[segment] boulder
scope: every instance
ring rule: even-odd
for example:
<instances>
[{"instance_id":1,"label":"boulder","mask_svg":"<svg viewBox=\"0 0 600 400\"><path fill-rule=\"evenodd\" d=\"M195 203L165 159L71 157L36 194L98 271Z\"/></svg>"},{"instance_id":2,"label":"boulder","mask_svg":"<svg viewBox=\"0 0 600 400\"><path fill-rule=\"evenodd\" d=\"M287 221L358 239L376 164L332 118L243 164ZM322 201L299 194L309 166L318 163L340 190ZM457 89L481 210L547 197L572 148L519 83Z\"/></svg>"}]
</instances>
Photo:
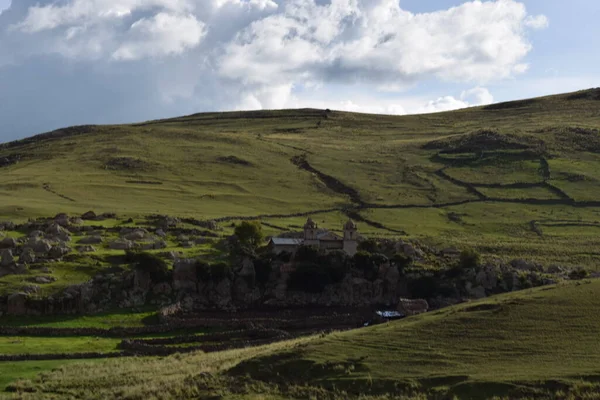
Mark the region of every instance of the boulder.
<instances>
[{"instance_id":1,"label":"boulder","mask_svg":"<svg viewBox=\"0 0 600 400\"><path fill-rule=\"evenodd\" d=\"M145 239L144 238L148 235L147 231L141 229L137 229L133 231L124 235L124 239L132 241Z\"/></svg>"},{"instance_id":2,"label":"boulder","mask_svg":"<svg viewBox=\"0 0 600 400\"><path fill-rule=\"evenodd\" d=\"M31 281L38 284L49 284L54 282L58 279L57 278L50 276L37 276L33 278L32 277Z\"/></svg>"},{"instance_id":3,"label":"boulder","mask_svg":"<svg viewBox=\"0 0 600 400\"><path fill-rule=\"evenodd\" d=\"M22 263L27 264L31 264L35 263L36 260L35 253L31 248L24 248L21 254L20 253L19 261Z\"/></svg>"},{"instance_id":4,"label":"boulder","mask_svg":"<svg viewBox=\"0 0 600 400\"><path fill-rule=\"evenodd\" d=\"M399 312L403 313L407 316L410 316L422 313L427 312L429 308L427 301L423 299L412 299L400 298L397 309Z\"/></svg>"},{"instance_id":5,"label":"boulder","mask_svg":"<svg viewBox=\"0 0 600 400\"><path fill-rule=\"evenodd\" d=\"M130 250L134 248L134 244L132 241L124 239L119 239L109 243L109 248L115 250Z\"/></svg>"},{"instance_id":6,"label":"boulder","mask_svg":"<svg viewBox=\"0 0 600 400\"><path fill-rule=\"evenodd\" d=\"M93 211L89 211L85 213L80 217L84 220L95 220L97 217L96 213Z\"/></svg>"},{"instance_id":7,"label":"boulder","mask_svg":"<svg viewBox=\"0 0 600 400\"><path fill-rule=\"evenodd\" d=\"M9 295L7 301L7 314L15 316L25 315L27 311L26 305L27 295L26 293L14 293Z\"/></svg>"},{"instance_id":8,"label":"boulder","mask_svg":"<svg viewBox=\"0 0 600 400\"><path fill-rule=\"evenodd\" d=\"M61 226L65 227L69 226L70 222L69 216L65 213L60 213L56 215L53 221Z\"/></svg>"},{"instance_id":9,"label":"boulder","mask_svg":"<svg viewBox=\"0 0 600 400\"><path fill-rule=\"evenodd\" d=\"M58 244L60 245L53 246L48 253L48 256L53 259L59 259L71 252L71 248L63 244Z\"/></svg>"},{"instance_id":10,"label":"boulder","mask_svg":"<svg viewBox=\"0 0 600 400\"><path fill-rule=\"evenodd\" d=\"M101 244L103 241L102 237L94 235L95 236L87 236L80 239L78 243L84 245Z\"/></svg>"},{"instance_id":11,"label":"boulder","mask_svg":"<svg viewBox=\"0 0 600 400\"><path fill-rule=\"evenodd\" d=\"M77 225L81 225L85 222L84 221L82 218L78 217L71 217L69 221L70 221L70 224Z\"/></svg>"},{"instance_id":12,"label":"boulder","mask_svg":"<svg viewBox=\"0 0 600 400\"><path fill-rule=\"evenodd\" d=\"M57 240L67 242L71 240L70 236L70 232L57 223L54 223L48 227L45 232L47 236L48 235L55 238Z\"/></svg>"},{"instance_id":13,"label":"boulder","mask_svg":"<svg viewBox=\"0 0 600 400\"><path fill-rule=\"evenodd\" d=\"M16 239L14 238L9 237L2 239L0 242L0 249L12 249L16 248L18 243Z\"/></svg>"},{"instance_id":14,"label":"boulder","mask_svg":"<svg viewBox=\"0 0 600 400\"><path fill-rule=\"evenodd\" d=\"M77 247L77 251L83 253L87 253L96 252L96 248L90 245L85 245L83 246L79 246Z\"/></svg>"},{"instance_id":15,"label":"boulder","mask_svg":"<svg viewBox=\"0 0 600 400\"><path fill-rule=\"evenodd\" d=\"M165 238L167 236L164 230L159 228L155 232L156 235L162 238Z\"/></svg>"},{"instance_id":16,"label":"boulder","mask_svg":"<svg viewBox=\"0 0 600 400\"><path fill-rule=\"evenodd\" d=\"M35 231L30 232L28 236L30 238L42 238L44 237L44 233L42 231L38 230L33 230Z\"/></svg>"},{"instance_id":17,"label":"boulder","mask_svg":"<svg viewBox=\"0 0 600 400\"><path fill-rule=\"evenodd\" d=\"M43 239L32 239L28 241L27 247L29 247L37 254L46 254L52 249L52 245L49 240Z\"/></svg>"},{"instance_id":18,"label":"boulder","mask_svg":"<svg viewBox=\"0 0 600 400\"><path fill-rule=\"evenodd\" d=\"M0 259L0 266L3 267L9 267L14 265L15 264L15 260L11 250L9 249L5 249L1 252Z\"/></svg>"},{"instance_id":19,"label":"boulder","mask_svg":"<svg viewBox=\"0 0 600 400\"><path fill-rule=\"evenodd\" d=\"M16 228L16 224L14 222L8 221L4 221L0 222L0 230L7 230L5 231L13 230Z\"/></svg>"},{"instance_id":20,"label":"boulder","mask_svg":"<svg viewBox=\"0 0 600 400\"><path fill-rule=\"evenodd\" d=\"M153 243L153 248L156 249L163 249L168 247L168 243L166 241L162 240L157 240L157 241Z\"/></svg>"}]
</instances>

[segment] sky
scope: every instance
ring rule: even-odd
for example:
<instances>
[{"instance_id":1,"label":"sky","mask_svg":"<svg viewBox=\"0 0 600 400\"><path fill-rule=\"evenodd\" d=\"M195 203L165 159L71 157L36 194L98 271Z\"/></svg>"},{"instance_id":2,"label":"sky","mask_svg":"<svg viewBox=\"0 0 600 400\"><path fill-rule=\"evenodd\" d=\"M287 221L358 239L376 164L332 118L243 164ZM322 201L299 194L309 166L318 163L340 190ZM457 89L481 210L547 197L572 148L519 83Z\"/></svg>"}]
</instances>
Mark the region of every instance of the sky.
<instances>
[{"instance_id":1,"label":"sky","mask_svg":"<svg viewBox=\"0 0 600 400\"><path fill-rule=\"evenodd\" d=\"M295 108L307 107L402 115L450 110L502 101L566 92L600 86L600 52L596 43L600 35L600 0L497 0L481 1L435 0L15 0L0 0L0 142L7 141L71 125L123 123L178 116L207 111Z\"/></svg>"}]
</instances>

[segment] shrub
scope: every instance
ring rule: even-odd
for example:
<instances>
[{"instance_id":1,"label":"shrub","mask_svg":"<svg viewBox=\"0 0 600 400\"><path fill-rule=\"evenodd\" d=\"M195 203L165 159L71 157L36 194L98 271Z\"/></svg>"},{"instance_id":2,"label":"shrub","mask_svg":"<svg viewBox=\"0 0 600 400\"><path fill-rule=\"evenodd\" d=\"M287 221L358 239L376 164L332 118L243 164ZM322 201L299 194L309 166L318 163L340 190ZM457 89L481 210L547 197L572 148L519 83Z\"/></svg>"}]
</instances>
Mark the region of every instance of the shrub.
<instances>
[{"instance_id":1,"label":"shrub","mask_svg":"<svg viewBox=\"0 0 600 400\"><path fill-rule=\"evenodd\" d=\"M432 298L437 296L439 291L439 287L438 280L433 276L422 276L413 280L409 285L410 291L413 298L420 298L427 299Z\"/></svg>"},{"instance_id":2,"label":"shrub","mask_svg":"<svg viewBox=\"0 0 600 400\"><path fill-rule=\"evenodd\" d=\"M402 273L413 264L413 259L410 257L402 253L396 253L392 258L391 260L394 265L398 268L398 270Z\"/></svg>"},{"instance_id":3,"label":"shrub","mask_svg":"<svg viewBox=\"0 0 600 400\"><path fill-rule=\"evenodd\" d=\"M589 276L589 272L586 270L582 268L577 268L569 273L569 278L572 280L581 280L586 278Z\"/></svg>"},{"instance_id":4,"label":"shrub","mask_svg":"<svg viewBox=\"0 0 600 400\"><path fill-rule=\"evenodd\" d=\"M235 226L234 233L235 235L243 246L248 246L252 248L256 248L259 247L263 240L264 236L262 230L262 224L258 221L242 221L239 225Z\"/></svg>"},{"instance_id":5,"label":"shrub","mask_svg":"<svg viewBox=\"0 0 600 400\"><path fill-rule=\"evenodd\" d=\"M481 262L481 258L479 253L472 249L466 249L461 252L459 260L459 264L462 269L475 269L479 267Z\"/></svg>"},{"instance_id":6,"label":"shrub","mask_svg":"<svg viewBox=\"0 0 600 400\"><path fill-rule=\"evenodd\" d=\"M376 279L379 271L379 266L387 262L389 260L385 255L377 253L373 254L367 252L361 251L356 253L353 259L354 267L358 270L362 272L365 278L372 281Z\"/></svg>"},{"instance_id":7,"label":"shrub","mask_svg":"<svg viewBox=\"0 0 600 400\"><path fill-rule=\"evenodd\" d=\"M219 282L222 280L231 276L231 268L228 264L223 262L210 265L202 261L198 261L195 265L196 269L196 274L198 281L205 282Z\"/></svg>"},{"instance_id":8,"label":"shrub","mask_svg":"<svg viewBox=\"0 0 600 400\"><path fill-rule=\"evenodd\" d=\"M211 270L210 265L206 263L201 261L197 261L195 265L196 271L197 280L201 282L209 282L211 278Z\"/></svg>"},{"instance_id":9,"label":"shrub","mask_svg":"<svg viewBox=\"0 0 600 400\"><path fill-rule=\"evenodd\" d=\"M144 271L149 273L150 277L153 282L162 282L170 280L170 274L169 267L165 260L153 254L142 252L133 252L126 254L126 258L130 259L134 269Z\"/></svg>"},{"instance_id":10,"label":"shrub","mask_svg":"<svg viewBox=\"0 0 600 400\"><path fill-rule=\"evenodd\" d=\"M294 257L294 261L302 263L313 263L315 264L319 262L319 251L315 247L309 246L300 246L297 251Z\"/></svg>"},{"instance_id":11,"label":"shrub","mask_svg":"<svg viewBox=\"0 0 600 400\"><path fill-rule=\"evenodd\" d=\"M314 293L322 292L326 285L332 283L328 272L319 265L315 263L304 262L296 264L296 269L290 275L288 279L288 287L291 289L304 291Z\"/></svg>"},{"instance_id":12,"label":"shrub","mask_svg":"<svg viewBox=\"0 0 600 400\"><path fill-rule=\"evenodd\" d=\"M344 251L340 250L335 250L330 252L319 257L319 265L328 273L329 279L331 283L337 283L342 280L349 270L350 265L348 256Z\"/></svg>"},{"instance_id":13,"label":"shrub","mask_svg":"<svg viewBox=\"0 0 600 400\"><path fill-rule=\"evenodd\" d=\"M370 253L374 253L378 252L378 245L375 239L368 239L367 240L361 241L358 245L358 251L362 251Z\"/></svg>"}]
</instances>

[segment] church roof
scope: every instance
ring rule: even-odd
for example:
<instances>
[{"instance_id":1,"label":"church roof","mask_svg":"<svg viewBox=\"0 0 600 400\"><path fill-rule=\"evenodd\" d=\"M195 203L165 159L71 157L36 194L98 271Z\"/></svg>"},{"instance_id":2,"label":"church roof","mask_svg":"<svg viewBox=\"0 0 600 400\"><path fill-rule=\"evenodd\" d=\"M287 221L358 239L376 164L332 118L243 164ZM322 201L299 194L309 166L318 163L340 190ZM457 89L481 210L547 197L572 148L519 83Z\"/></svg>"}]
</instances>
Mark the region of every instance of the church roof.
<instances>
[{"instance_id":1,"label":"church roof","mask_svg":"<svg viewBox=\"0 0 600 400\"><path fill-rule=\"evenodd\" d=\"M274 245L287 246L300 246L304 243L304 239L289 238L285 238L273 237L272 239L271 237L271 241Z\"/></svg>"},{"instance_id":2,"label":"church roof","mask_svg":"<svg viewBox=\"0 0 600 400\"><path fill-rule=\"evenodd\" d=\"M343 240L342 237L341 237L334 233L329 231L325 231L327 232L323 232L317 235L317 239L325 241L342 240Z\"/></svg>"}]
</instances>

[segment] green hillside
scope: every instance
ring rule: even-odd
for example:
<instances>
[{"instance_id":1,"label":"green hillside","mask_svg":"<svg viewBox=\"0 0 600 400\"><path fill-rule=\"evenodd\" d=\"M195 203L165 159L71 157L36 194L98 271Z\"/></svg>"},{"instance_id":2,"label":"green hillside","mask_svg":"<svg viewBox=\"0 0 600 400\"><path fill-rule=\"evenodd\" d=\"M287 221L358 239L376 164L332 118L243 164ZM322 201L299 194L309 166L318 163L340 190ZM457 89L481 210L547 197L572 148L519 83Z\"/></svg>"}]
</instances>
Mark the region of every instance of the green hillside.
<instances>
[{"instance_id":1,"label":"green hillside","mask_svg":"<svg viewBox=\"0 0 600 400\"><path fill-rule=\"evenodd\" d=\"M445 113L397 117L310 109L298 110L196 114L180 118L129 125L72 127L0 146L0 218L19 220L58 213L113 212L125 217L157 213L206 219L263 215L263 221L285 229L299 225L302 219L296 213L316 213L321 224L337 229L349 214L361 222L360 231L370 236L405 236L427 240L443 246L475 246L484 253L508 257L535 257L549 262L594 267L600 254L600 241L597 234L600 228L600 89L500 104Z\"/></svg>"},{"instance_id":2,"label":"green hillside","mask_svg":"<svg viewBox=\"0 0 600 400\"><path fill-rule=\"evenodd\" d=\"M75 398L119 398L140 399L152 396L159 398L228 398L251 399L312 398L342 399L347 398L387 398L404 395L408 398L438 398L483 399L487 398L584 399L600 399L600 345L598 341L600 322L596 316L600 301L600 280L560 285L503 295L483 301L471 302L403 320L351 331L334 333L256 348L216 353L181 355L164 358L124 359L81 365L68 365L28 382L21 382L12 387L32 393L34 399L66 394Z\"/></svg>"}]
</instances>

